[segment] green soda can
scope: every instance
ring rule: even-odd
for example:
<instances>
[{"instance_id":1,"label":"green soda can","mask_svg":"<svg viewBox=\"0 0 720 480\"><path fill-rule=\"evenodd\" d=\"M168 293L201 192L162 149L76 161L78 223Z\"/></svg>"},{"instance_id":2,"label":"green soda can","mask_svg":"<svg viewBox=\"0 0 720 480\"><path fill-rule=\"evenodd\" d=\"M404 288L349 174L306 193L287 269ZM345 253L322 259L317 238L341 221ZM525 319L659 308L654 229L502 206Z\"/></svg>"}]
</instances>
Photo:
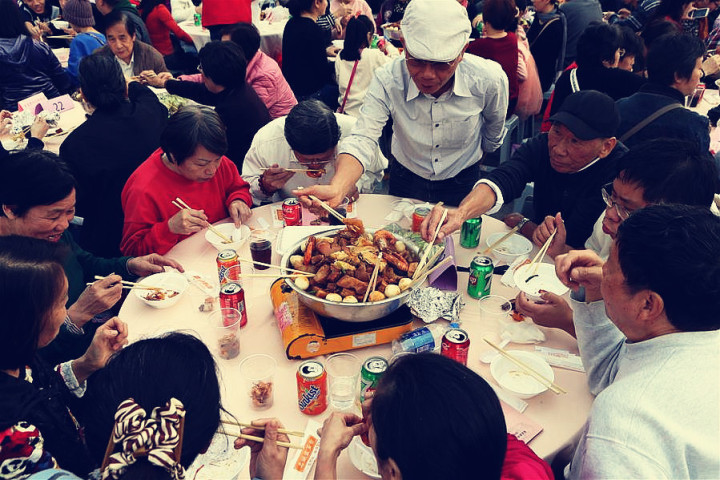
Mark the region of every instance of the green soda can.
<instances>
[{"instance_id":1,"label":"green soda can","mask_svg":"<svg viewBox=\"0 0 720 480\"><path fill-rule=\"evenodd\" d=\"M202 14L196 13L194 15L194 25L197 26L201 26L201 15Z\"/></svg>"},{"instance_id":2,"label":"green soda can","mask_svg":"<svg viewBox=\"0 0 720 480\"><path fill-rule=\"evenodd\" d=\"M494 267L492 260L486 256L476 256L471 263L469 277L467 292L472 298L479 299L490 294L490 292Z\"/></svg>"},{"instance_id":3,"label":"green soda can","mask_svg":"<svg viewBox=\"0 0 720 480\"><path fill-rule=\"evenodd\" d=\"M388 363L386 359L382 357L375 356L367 359L362 366L360 380L360 391L359 398L361 405L365 400L367 394L376 390L379 381L382 376L388 367Z\"/></svg>"},{"instance_id":4,"label":"green soda can","mask_svg":"<svg viewBox=\"0 0 720 480\"><path fill-rule=\"evenodd\" d=\"M480 238L482 223L482 217L465 220L462 226L460 240L460 245L465 248L474 248L478 247Z\"/></svg>"}]
</instances>

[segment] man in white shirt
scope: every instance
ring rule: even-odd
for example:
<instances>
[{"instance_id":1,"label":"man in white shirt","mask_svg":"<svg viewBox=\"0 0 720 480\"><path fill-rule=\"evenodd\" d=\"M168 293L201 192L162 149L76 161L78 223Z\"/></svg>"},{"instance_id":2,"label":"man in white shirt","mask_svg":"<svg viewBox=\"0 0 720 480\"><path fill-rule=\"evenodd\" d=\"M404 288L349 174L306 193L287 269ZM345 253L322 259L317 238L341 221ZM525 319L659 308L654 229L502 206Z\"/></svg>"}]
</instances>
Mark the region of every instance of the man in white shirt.
<instances>
[{"instance_id":1,"label":"man in white shirt","mask_svg":"<svg viewBox=\"0 0 720 480\"><path fill-rule=\"evenodd\" d=\"M305 100L294 107L288 115L274 120L259 130L254 138L243 163L242 178L250 184L250 190L255 206L267 202L276 202L293 196L292 190L330 183L335 174L338 141L349 136L356 121L353 117L334 113L322 102L317 100ZM380 181L388 162L377 146L363 174L356 183L356 193L372 193L375 183ZM314 171L302 172L287 169L307 168Z\"/></svg>"},{"instance_id":2,"label":"man in white shirt","mask_svg":"<svg viewBox=\"0 0 720 480\"><path fill-rule=\"evenodd\" d=\"M677 205L653 205L634 213L619 228L606 263L590 250L574 251L556 258L556 270L561 281L576 291L572 304L579 348L591 392L597 395L566 476L570 479L678 479L717 478L720 474L720 408L720 255L720 219L706 208Z\"/></svg>"},{"instance_id":3,"label":"man in white shirt","mask_svg":"<svg viewBox=\"0 0 720 480\"><path fill-rule=\"evenodd\" d=\"M309 189L300 199L307 204L311 204L306 195L313 194L335 206L340 202L370 163L385 124L391 118L393 122L392 153L396 160L390 167L390 194L458 205L479 178L479 166L483 152L495 151L502 143L508 100L508 80L498 63L464 54L471 28L466 10L454 0L413 0L407 7L401 26L404 38L405 55L378 69L368 89L355 130L339 145L338 170L330 185Z\"/></svg>"}]
</instances>

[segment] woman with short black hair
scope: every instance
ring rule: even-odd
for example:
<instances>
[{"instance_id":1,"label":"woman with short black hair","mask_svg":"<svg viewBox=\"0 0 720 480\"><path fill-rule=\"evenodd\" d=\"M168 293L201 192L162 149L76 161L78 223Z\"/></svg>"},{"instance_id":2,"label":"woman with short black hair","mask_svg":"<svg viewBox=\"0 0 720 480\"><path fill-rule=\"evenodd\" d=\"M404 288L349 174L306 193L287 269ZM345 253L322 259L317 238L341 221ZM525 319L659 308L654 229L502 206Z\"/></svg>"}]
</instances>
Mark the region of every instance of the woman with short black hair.
<instances>
[{"instance_id":1,"label":"woman with short black hair","mask_svg":"<svg viewBox=\"0 0 720 480\"><path fill-rule=\"evenodd\" d=\"M126 254L155 251L165 253L184 238L205 228L210 224L230 216L238 227L251 216L252 201L249 192L249 186L240 176L236 167L224 154L228 147L224 126L218 114L208 106L186 105L170 118L161 136L160 147L130 176L123 190L121 200L124 213L124 227L121 250ZM180 196L192 209L178 211L172 202Z\"/></svg>"}]
</instances>

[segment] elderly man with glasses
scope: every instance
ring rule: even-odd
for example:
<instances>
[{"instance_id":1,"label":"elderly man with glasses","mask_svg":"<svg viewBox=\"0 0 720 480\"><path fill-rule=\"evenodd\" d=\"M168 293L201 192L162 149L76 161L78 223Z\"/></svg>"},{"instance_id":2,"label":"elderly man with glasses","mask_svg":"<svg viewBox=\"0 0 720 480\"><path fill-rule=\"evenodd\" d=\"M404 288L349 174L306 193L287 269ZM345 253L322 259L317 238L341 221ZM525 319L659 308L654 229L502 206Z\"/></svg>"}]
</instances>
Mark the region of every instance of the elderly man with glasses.
<instances>
[{"instance_id":1,"label":"elderly man with glasses","mask_svg":"<svg viewBox=\"0 0 720 480\"><path fill-rule=\"evenodd\" d=\"M295 192L305 203L310 204L307 195L312 194L336 206L354 186L373 158L382 131L389 119L393 121L392 153L396 160L390 167L390 194L455 205L470 191L480 175L480 162L484 152L492 152L502 144L508 100L508 81L499 64L464 53L471 29L466 10L454 0L413 0L408 6L401 24L405 55L377 70L368 90L356 126L351 135L340 143L337 173L330 185Z\"/></svg>"}]
</instances>

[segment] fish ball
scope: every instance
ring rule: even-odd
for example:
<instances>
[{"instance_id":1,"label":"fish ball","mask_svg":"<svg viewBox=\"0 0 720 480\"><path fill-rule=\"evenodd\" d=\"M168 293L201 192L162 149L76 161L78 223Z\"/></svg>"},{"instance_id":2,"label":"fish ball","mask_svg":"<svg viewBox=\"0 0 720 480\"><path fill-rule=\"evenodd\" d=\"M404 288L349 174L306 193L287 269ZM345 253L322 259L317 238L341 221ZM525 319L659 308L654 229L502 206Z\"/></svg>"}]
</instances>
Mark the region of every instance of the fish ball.
<instances>
[{"instance_id":1,"label":"fish ball","mask_svg":"<svg viewBox=\"0 0 720 480\"><path fill-rule=\"evenodd\" d=\"M298 277L294 279L294 284L295 282L296 287L302 290L307 290L309 287L309 281L307 277L301 276L303 277Z\"/></svg>"},{"instance_id":2,"label":"fish ball","mask_svg":"<svg viewBox=\"0 0 720 480\"><path fill-rule=\"evenodd\" d=\"M384 293L386 297L393 297L398 295L401 293L401 289L398 285L390 284L385 289Z\"/></svg>"},{"instance_id":3,"label":"fish ball","mask_svg":"<svg viewBox=\"0 0 720 480\"><path fill-rule=\"evenodd\" d=\"M358 303L358 301L356 297L354 296L347 296L343 300L342 299L343 303Z\"/></svg>"},{"instance_id":4,"label":"fish ball","mask_svg":"<svg viewBox=\"0 0 720 480\"><path fill-rule=\"evenodd\" d=\"M333 293L329 293L325 298L326 300L336 302L341 302L344 300L343 299L339 294Z\"/></svg>"},{"instance_id":5,"label":"fish ball","mask_svg":"<svg viewBox=\"0 0 720 480\"><path fill-rule=\"evenodd\" d=\"M369 296L368 300L371 302L374 302L383 300L387 297L381 292L377 291L373 291Z\"/></svg>"},{"instance_id":6,"label":"fish ball","mask_svg":"<svg viewBox=\"0 0 720 480\"><path fill-rule=\"evenodd\" d=\"M401 278L399 281L398 285L400 290L404 291L409 288L412 282L412 279L408 278Z\"/></svg>"}]
</instances>

